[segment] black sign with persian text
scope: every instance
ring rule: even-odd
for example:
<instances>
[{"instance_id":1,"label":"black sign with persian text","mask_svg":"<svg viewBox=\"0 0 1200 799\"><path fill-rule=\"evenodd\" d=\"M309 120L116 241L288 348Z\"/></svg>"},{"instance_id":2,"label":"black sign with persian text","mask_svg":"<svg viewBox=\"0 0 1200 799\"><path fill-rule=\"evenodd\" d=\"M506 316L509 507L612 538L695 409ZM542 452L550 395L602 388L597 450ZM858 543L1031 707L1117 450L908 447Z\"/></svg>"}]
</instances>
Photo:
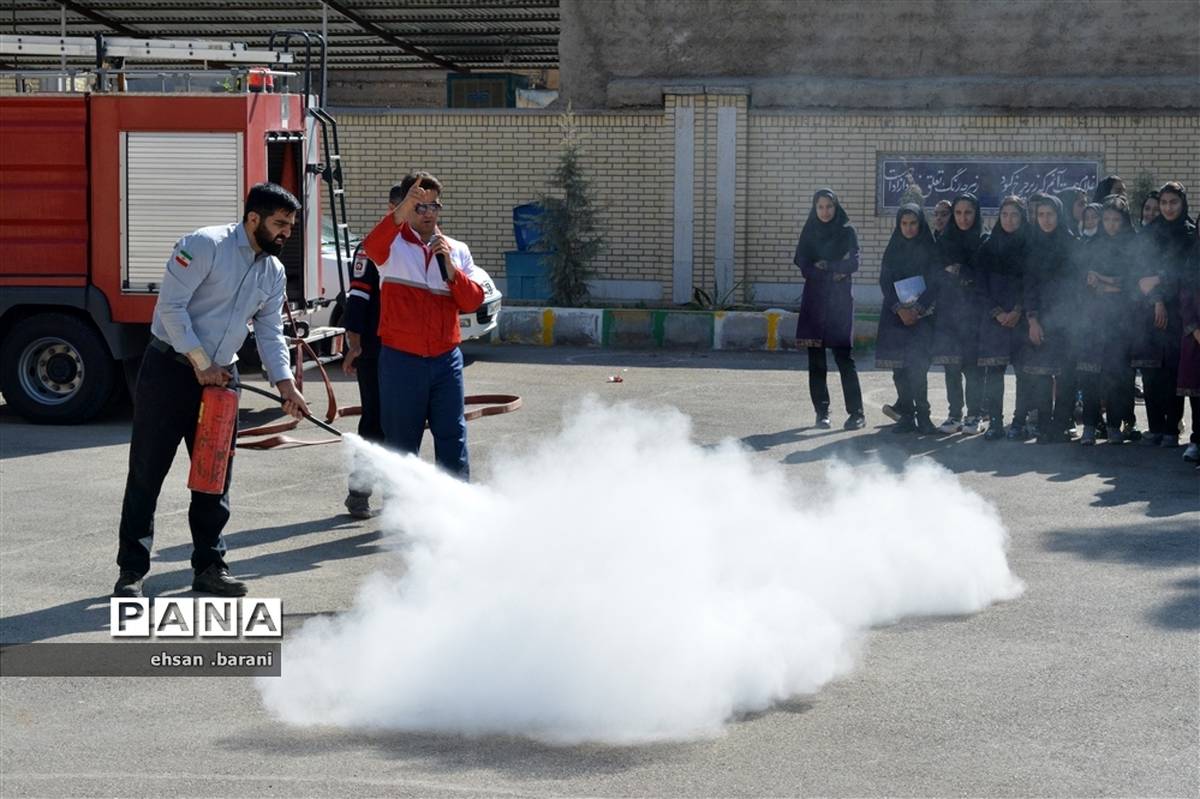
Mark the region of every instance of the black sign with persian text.
<instances>
[{"instance_id":1,"label":"black sign with persian text","mask_svg":"<svg viewBox=\"0 0 1200 799\"><path fill-rule=\"evenodd\" d=\"M1024 198L1037 191L1056 193L1067 188L1078 187L1090 194L1097 184L1102 168L1101 160L1094 158L1053 158L936 156L879 156L877 162L877 213L894 211L918 190L923 197L924 207L930 208L942 199L951 201L958 193L969 192L976 196L984 210L996 211L1003 197L1014 194Z\"/></svg>"}]
</instances>

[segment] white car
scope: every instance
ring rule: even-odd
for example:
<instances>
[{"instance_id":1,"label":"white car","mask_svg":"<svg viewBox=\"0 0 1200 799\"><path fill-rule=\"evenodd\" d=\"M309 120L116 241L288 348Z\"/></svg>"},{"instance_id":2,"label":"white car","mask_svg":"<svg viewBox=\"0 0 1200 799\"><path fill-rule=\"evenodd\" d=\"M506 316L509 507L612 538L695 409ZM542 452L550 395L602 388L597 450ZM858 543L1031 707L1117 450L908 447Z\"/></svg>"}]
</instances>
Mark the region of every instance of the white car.
<instances>
[{"instance_id":1,"label":"white car","mask_svg":"<svg viewBox=\"0 0 1200 799\"><path fill-rule=\"evenodd\" d=\"M497 328L502 302L502 294L484 269L476 265L476 279L484 289L484 301L476 312L459 314L459 320L461 335L464 341L480 338L487 335ZM322 223L322 283L327 292L336 294L339 283L337 275L337 259L332 224L328 218L323 218ZM351 251L362 241L351 233L350 237ZM331 323L336 324L341 313L335 313ZM348 269L350 265L347 260L343 258L343 268Z\"/></svg>"}]
</instances>

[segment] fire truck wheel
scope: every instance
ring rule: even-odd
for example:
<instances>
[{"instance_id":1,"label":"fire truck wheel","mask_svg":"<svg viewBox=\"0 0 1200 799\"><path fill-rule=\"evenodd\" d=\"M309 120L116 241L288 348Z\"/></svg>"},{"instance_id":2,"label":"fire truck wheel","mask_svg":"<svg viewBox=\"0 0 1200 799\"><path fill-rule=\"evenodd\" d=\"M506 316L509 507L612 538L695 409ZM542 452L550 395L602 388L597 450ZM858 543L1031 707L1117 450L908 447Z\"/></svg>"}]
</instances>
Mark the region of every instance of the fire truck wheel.
<instances>
[{"instance_id":1,"label":"fire truck wheel","mask_svg":"<svg viewBox=\"0 0 1200 799\"><path fill-rule=\"evenodd\" d=\"M116 385L116 364L99 333L81 319L66 314L44 313L24 319L6 333L0 352L0 386L9 405L28 420L36 423L71 424L87 421L104 410Z\"/></svg>"}]
</instances>

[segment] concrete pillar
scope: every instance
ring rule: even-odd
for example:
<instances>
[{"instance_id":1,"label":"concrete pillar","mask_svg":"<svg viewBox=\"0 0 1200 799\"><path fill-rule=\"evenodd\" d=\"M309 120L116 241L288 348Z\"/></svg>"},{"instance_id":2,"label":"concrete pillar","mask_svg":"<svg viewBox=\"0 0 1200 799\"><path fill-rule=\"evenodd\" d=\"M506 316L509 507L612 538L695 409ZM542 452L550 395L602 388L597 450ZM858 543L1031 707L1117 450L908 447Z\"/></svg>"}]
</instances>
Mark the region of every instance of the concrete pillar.
<instances>
[{"instance_id":1,"label":"concrete pillar","mask_svg":"<svg viewBox=\"0 0 1200 799\"><path fill-rule=\"evenodd\" d=\"M701 288L716 302L730 304L745 298L747 135L748 90L743 86L667 86L664 91L664 110L674 131L674 238L672 300L684 304L692 299L694 289Z\"/></svg>"}]
</instances>

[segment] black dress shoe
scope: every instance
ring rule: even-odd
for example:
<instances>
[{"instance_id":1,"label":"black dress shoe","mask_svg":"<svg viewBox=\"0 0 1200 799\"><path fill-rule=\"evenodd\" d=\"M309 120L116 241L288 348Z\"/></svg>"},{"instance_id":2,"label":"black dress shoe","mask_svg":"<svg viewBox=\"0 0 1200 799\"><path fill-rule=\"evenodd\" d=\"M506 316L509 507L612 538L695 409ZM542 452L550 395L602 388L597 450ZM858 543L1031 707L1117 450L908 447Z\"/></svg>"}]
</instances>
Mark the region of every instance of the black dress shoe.
<instances>
[{"instance_id":1,"label":"black dress shoe","mask_svg":"<svg viewBox=\"0 0 1200 799\"><path fill-rule=\"evenodd\" d=\"M902 417L891 429L891 433L902 434L909 434L917 432L917 425L912 417Z\"/></svg>"},{"instance_id":2,"label":"black dress shoe","mask_svg":"<svg viewBox=\"0 0 1200 799\"><path fill-rule=\"evenodd\" d=\"M850 415L842 427L846 430L855 430L865 428L865 419L862 413L856 413Z\"/></svg>"},{"instance_id":3,"label":"black dress shoe","mask_svg":"<svg viewBox=\"0 0 1200 799\"><path fill-rule=\"evenodd\" d=\"M143 597L142 588L143 576L133 571L126 570L122 570L112 592L112 597L129 598Z\"/></svg>"},{"instance_id":4,"label":"black dress shoe","mask_svg":"<svg viewBox=\"0 0 1200 799\"><path fill-rule=\"evenodd\" d=\"M231 577L227 568L214 563L204 571L195 575L192 585L193 591L221 596L239 597L247 594L247 588L246 584Z\"/></svg>"},{"instance_id":5,"label":"black dress shoe","mask_svg":"<svg viewBox=\"0 0 1200 799\"><path fill-rule=\"evenodd\" d=\"M917 432L921 435L932 435L940 432L937 426L933 424L928 414L918 418L916 426Z\"/></svg>"}]
</instances>

